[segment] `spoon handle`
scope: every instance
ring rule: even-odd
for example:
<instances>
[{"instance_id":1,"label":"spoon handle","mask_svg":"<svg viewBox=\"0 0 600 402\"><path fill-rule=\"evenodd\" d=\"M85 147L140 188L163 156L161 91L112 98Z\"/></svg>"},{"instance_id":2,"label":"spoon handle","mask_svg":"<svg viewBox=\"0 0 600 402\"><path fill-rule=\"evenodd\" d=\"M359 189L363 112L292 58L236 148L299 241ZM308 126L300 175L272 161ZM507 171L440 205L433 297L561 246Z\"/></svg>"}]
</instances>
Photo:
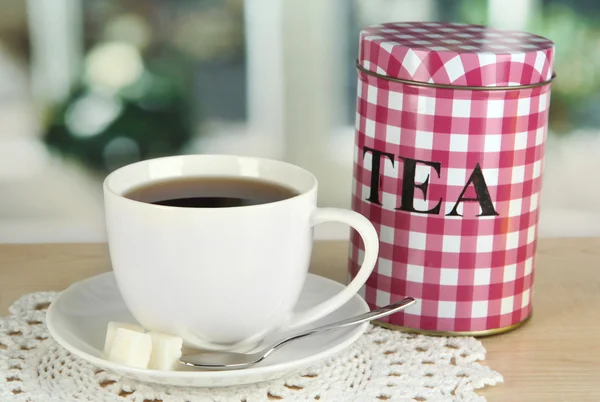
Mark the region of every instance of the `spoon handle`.
<instances>
[{"instance_id":1,"label":"spoon handle","mask_svg":"<svg viewBox=\"0 0 600 402\"><path fill-rule=\"evenodd\" d=\"M408 297L386 306L378 308L363 314L329 324L319 327L310 329L286 338L271 346L268 354L277 348L288 342L302 338L310 335L344 327L355 325L377 319L398 312L417 302L413 297Z\"/></svg>"}]
</instances>

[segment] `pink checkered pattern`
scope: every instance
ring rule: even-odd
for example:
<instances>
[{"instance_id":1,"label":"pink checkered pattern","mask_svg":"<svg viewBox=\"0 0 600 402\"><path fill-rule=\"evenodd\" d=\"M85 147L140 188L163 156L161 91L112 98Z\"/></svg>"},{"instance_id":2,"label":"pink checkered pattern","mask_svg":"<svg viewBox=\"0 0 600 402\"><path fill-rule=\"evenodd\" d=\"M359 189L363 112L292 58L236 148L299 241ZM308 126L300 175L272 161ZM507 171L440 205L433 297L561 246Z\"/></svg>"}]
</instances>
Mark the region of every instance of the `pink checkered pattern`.
<instances>
[{"instance_id":1,"label":"pink checkered pattern","mask_svg":"<svg viewBox=\"0 0 600 402\"><path fill-rule=\"evenodd\" d=\"M505 91L477 91L424 87L394 82L362 73L359 76L352 208L370 219L380 235L380 253L377 266L361 292L371 307L382 306L406 296L417 297L419 304L383 320L389 323L424 330L461 332L482 331L503 328L522 321L530 315L542 170L551 86ZM439 213L408 212L398 209L402 202L403 174L409 160L415 160L414 184L414 209L427 212L439 205ZM467 184L476 166L480 167L496 215L480 216L482 209L473 183ZM364 250L360 237L353 233L349 268L351 277L358 271ZM390 154L380 158L379 178L373 181L373 167L377 165L373 150ZM373 183L378 183L377 203L370 201ZM457 215L450 215L462 194L463 200L456 208Z\"/></svg>"},{"instance_id":2,"label":"pink checkered pattern","mask_svg":"<svg viewBox=\"0 0 600 402\"><path fill-rule=\"evenodd\" d=\"M406 23L388 23L367 28L361 32L359 59L362 66L367 70L392 77L423 82L469 86L510 86L531 84L549 80L553 72L554 45L548 39L524 32L499 30L487 27L454 23L444 23L426 22L420 23L408 22Z\"/></svg>"}]
</instances>

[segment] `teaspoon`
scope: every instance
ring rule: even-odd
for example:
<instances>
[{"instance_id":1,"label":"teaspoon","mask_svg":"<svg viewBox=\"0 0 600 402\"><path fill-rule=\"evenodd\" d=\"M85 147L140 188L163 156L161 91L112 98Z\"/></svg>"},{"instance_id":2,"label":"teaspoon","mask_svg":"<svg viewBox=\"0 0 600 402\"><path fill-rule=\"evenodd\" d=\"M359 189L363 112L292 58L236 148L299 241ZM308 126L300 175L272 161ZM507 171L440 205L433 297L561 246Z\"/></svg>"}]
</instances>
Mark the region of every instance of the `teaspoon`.
<instances>
[{"instance_id":1,"label":"teaspoon","mask_svg":"<svg viewBox=\"0 0 600 402\"><path fill-rule=\"evenodd\" d=\"M402 310L416 302L415 298L409 297L391 304L368 312L363 314L319 327L310 329L283 339L257 352L251 353L240 353L221 351L209 351L181 356L180 362L188 366L209 370L232 370L243 369L255 364L265 359L277 349L288 342L306 337L314 334L359 324L387 316Z\"/></svg>"}]
</instances>

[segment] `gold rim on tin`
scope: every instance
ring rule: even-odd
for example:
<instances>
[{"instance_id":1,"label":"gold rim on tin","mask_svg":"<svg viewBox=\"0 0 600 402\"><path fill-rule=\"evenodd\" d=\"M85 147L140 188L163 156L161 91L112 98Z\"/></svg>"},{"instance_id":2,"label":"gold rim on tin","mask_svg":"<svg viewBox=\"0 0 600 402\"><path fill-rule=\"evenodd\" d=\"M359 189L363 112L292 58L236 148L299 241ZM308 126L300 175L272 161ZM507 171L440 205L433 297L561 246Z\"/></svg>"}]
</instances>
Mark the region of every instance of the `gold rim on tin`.
<instances>
[{"instance_id":1,"label":"gold rim on tin","mask_svg":"<svg viewBox=\"0 0 600 402\"><path fill-rule=\"evenodd\" d=\"M367 75L390 81L417 86L435 88L480 91L502 91L519 90L540 87L550 84L556 77L556 73L553 73L550 79L539 83L525 85L511 86L492 86L488 87L476 86L465 86L445 84L436 84L410 80L392 77L367 70L356 61L356 66L359 71Z\"/></svg>"},{"instance_id":2,"label":"gold rim on tin","mask_svg":"<svg viewBox=\"0 0 600 402\"><path fill-rule=\"evenodd\" d=\"M462 336L485 337L496 335L511 331L522 326L530 320L532 314L531 314L523 320L515 324L505 327L495 329L476 331L465 331L461 332L445 331L422 330L413 328L395 325L375 320L370 323L387 329L396 330L408 333L413 333L432 336L438 336L455 337Z\"/></svg>"}]
</instances>

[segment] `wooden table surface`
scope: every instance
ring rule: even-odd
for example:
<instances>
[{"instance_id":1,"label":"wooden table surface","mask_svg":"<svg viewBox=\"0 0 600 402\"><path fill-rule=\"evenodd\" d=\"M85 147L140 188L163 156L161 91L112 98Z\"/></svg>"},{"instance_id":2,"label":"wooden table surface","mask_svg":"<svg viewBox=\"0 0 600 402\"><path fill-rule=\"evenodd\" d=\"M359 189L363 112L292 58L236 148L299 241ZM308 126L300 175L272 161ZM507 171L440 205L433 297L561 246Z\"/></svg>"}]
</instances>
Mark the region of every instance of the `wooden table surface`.
<instances>
[{"instance_id":1,"label":"wooden table surface","mask_svg":"<svg viewBox=\"0 0 600 402\"><path fill-rule=\"evenodd\" d=\"M485 363L505 376L505 383L482 391L489 401L600 401L600 239L541 239L538 249L533 318L523 327L510 333L482 339L488 353ZM110 269L106 245L94 244L47 244L43 245L0 245L0 316L7 315L9 304L25 293L47 290L61 290L74 282ZM347 248L346 241L320 242L315 245L311 271L344 283Z\"/></svg>"}]
</instances>

